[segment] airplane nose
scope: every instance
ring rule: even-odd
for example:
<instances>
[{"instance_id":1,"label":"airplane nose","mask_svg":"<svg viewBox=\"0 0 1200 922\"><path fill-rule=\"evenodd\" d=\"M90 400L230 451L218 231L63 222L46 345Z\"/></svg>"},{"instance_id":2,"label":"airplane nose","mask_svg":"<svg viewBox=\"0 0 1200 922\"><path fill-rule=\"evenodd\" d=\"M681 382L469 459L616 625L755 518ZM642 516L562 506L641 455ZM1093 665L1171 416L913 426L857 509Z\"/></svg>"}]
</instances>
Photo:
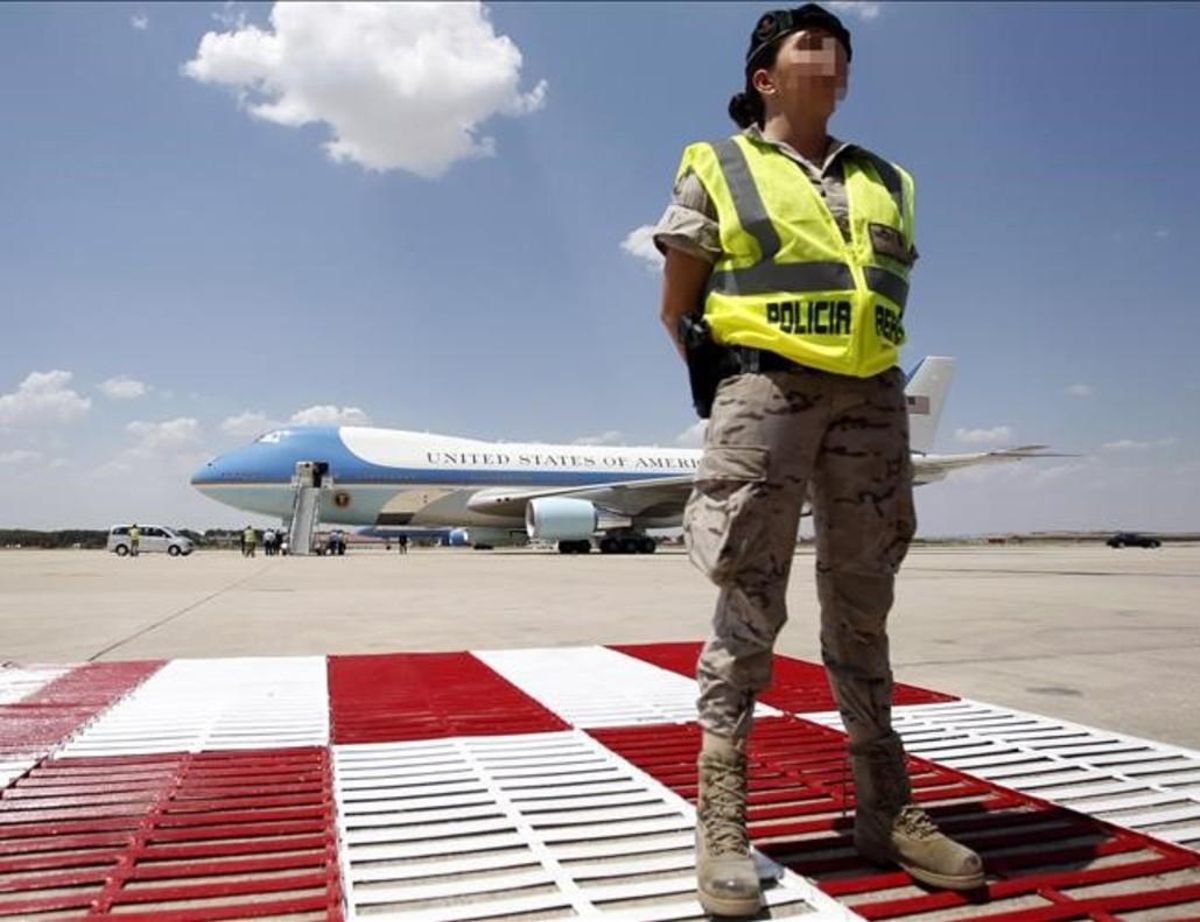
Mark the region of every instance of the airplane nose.
<instances>
[{"instance_id":1,"label":"airplane nose","mask_svg":"<svg viewBox=\"0 0 1200 922\"><path fill-rule=\"evenodd\" d=\"M211 484L219 482L221 478L221 458L217 457L209 461L192 475L190 482L192 486L199 488Z\"/></svg>"}]
</instances>

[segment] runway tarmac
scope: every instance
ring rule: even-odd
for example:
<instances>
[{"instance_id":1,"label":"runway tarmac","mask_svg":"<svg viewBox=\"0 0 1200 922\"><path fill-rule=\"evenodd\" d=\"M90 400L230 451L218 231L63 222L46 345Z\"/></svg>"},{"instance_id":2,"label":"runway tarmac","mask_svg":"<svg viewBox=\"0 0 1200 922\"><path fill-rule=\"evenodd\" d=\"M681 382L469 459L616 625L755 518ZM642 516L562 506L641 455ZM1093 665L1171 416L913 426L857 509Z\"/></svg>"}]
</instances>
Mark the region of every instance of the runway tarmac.
<instances>
[{"instance_id":1,"label":"runway tarmac","mask_svg":"<svg viewBox=\"0 0 1200 922\"><path fill-rule=\"evenodd\" d=\"M414 550L404 557L378 549L352 550L345 558L243 558L235 552L201 551L183 560L145 554L136 561L90 551L12 551L0 553L0 658L26 663L195 657L518 648L694 640L704 637L715 593L679 551L632 557L568 557L533 551ZM914 548L901 575L892 623L893 659L898 681L1192 748L1200 748L1200 546L1170 546L1154 551L1089 546ZM778 652L819 661L812 552L798 552L789 593L790 622L783 632Z\"/></svg>"}]
</instances>

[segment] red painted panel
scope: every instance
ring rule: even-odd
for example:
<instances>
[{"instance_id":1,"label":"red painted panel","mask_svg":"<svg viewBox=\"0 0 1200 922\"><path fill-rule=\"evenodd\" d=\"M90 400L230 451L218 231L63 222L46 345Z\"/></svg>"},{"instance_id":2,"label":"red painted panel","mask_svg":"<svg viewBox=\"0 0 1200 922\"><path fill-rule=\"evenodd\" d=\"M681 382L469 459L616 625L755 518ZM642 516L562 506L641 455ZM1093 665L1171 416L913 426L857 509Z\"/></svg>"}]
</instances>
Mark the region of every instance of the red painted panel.
<instances>
[{"instance_id":1,"label":"red painted panel","mask_svg":"<svg viewBox=\"0 0 1200 922\"><path fill-rule=\"evenodd\" d=\"M337 656L328 658L328 681L331 706L331 740L338 744L442 738L449 736L544 732L568 729L567 724L471 654L462 652Z\"/></svg>"},{"instance_id":2,"label":"red painted panel","mask_svg":"<svg viewBox=\"0 0 1200 922\"><path fill-rule=\"evenodd\" d=\"M107 916L181 922L320 914L335 921L342 918L330 757L324 746L274 750L50 760L41 764L0 797L0 917L24 917L47 911L78 911L80 918ZM99 806L90 818L86 807L90 799Z\"/></svg>"},{"instance_id":3,"label":"red painted panel","mask_svg":"<svg viewBox=\"0 0 1200 922\"><path fill-rule=\"evenodd\" d=\"M90 663L79 667L51 682L34 694L16 703L0 705L0 754L18 754L45 751L56 745L83 724L104 710L163 666L162 661L131 661L110 663Z\"/></svg>"},{"instance_id":4,"label":"red painted panel","mask_svg":"<svg viewBox=\"0 0 1200 922\"><path fill-rule=\"evenodd\" d=\"M853 910L866 918L887 919L943 910L957 910L956 919L971 905L987 905L987 919L1026 920L1092 918L1108 919L1115 913L1171 907L1178 910L1171 918L1200 918L1200 855L913 757L908 760L915 797L944 829L981 853L989 876L986 887L973 895L919 888L901 869L875 867L859 857L852 845L853 784L847 766L844 734L795 718L759 719L750 740L749 832L756 845L789 868L812 879L831 896L851 898ZM694 803L696 796L696 761L701 735L697 725L661 726L589 731L596 739ZM1182 871L1187 875L1173 880L1159 876Z\"/></svg>"},{"instance_id":5,"label":"red painted panel","mask_svg":"<svg viewBox=\"0 0 1200 922\"><path fill-rule=\"evenodd\" d=\"M837 710L836 704L830 691L823 666L776 653L773 663L772 685L759 697L763 703L791 713L807 713ZM613 645L612 649L690 678L695 677L697 660L703 644L695 642L622 645ZM957 697L914 686L898 683L894 686L893 705L912 705L957 701Z\"/></svg>"},{"instance_id":6,"label":"red painted panel","mask_svg":"<svg viewBox=\"0 0 1200 922\"><path fill-rule=\"evenodd\" d=\"M100 714L162 667L163 661L87 663L54 680L32 695L17 702L0 706L0 757L41 759L83 725Z\"/></svg>"}]
</instances>

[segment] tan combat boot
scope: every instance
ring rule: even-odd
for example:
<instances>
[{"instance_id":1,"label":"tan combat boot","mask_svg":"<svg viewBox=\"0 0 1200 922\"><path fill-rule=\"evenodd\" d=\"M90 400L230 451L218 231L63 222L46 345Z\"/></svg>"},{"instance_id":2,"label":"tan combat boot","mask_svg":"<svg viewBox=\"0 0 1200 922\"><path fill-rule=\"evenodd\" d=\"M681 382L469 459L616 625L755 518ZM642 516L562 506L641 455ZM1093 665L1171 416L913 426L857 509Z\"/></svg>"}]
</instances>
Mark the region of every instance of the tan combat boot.
<instances>
[{"instance_id":1,"label":"tan combat boot","mask_svg":"<svg viewBox=\"0 0 1200 922\"><path fill-rule=\"evenodd\" d=\"M931 886L956 890L971 890L984 885L983 863L976 853L941 833L925 811L911 801L911 794L901 741L893 734L885 739L866 744L852 744L850 748L856 796L854 844L863 856L878 864L898 864L916 880Z\"/></svg>"},{"instance_id":2,"label":"tan combat boot","mask_svg":"<svg viewBox=\"0 0 1200 922\"><path fill-rule=\"evenodd\" d=\"M699 786L696 835L696 870L699 901L706 912L715 915L734 917L755 915L761 907L761 893L757 871L750 855L746 818L747 765L745 754L732 741L705 733L703 748L698 760Z\"/></svg>"}]
</instances>

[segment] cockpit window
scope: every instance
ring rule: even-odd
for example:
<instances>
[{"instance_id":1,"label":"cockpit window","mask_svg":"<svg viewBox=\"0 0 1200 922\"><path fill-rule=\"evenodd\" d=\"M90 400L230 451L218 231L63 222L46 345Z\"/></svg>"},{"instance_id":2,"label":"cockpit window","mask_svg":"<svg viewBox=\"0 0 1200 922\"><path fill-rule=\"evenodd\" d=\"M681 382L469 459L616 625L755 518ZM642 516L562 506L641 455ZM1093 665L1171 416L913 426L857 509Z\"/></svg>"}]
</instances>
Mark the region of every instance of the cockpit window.
<instances>
[{"instance_id":1,"label":"cockpit window","mask_svg":"<svg viewBox=\"0 0 1200 922\"><path fill-rule=\"evenodd\" d=\"M287 430L272 430L260 436L256 439L256 443L277 443L281 441L283 437L287 435Z\"/></svg>"}]
</instances>

